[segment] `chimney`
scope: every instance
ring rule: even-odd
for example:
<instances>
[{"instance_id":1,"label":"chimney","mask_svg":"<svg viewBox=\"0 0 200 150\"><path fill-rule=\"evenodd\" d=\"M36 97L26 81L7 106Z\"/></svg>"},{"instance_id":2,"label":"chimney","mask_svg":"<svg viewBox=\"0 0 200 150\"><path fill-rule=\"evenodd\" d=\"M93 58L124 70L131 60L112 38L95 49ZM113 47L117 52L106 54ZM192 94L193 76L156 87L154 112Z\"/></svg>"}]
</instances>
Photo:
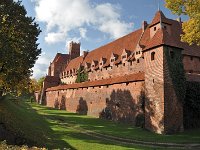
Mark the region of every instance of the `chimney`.
<instances>
[{"instance_id":1,"label":"chimney","mask_svg":"<svg viewBox=\"0 0 200 150\"><path fill-rule=\"evenodd\" d=\"M147 21L143 21L142 24L142 31L144 32L147 27L148 26Z\"/></svg>"},{"instance_id":2,"label":"chimney","mask_svg":"<svg viewBox=\"0 0 200 150\"><path fill-rule=\"evenodd\" d=\"M83 51L83 58L85 58L89 52L87 51Z\"/></svg>"}]
</instances>

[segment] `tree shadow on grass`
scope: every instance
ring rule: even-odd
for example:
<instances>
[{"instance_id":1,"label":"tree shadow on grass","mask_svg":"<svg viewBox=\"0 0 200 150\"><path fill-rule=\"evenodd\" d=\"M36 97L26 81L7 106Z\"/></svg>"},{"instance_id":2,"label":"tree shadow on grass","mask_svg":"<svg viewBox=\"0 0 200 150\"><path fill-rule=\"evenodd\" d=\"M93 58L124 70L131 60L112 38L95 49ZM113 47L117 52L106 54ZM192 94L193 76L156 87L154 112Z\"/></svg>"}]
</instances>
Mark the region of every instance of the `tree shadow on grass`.
<instances>
[{"instance_id":1,"label":"tree shadow on grass","mask_svg":"<svg viewBox=\"0 0 200 150\"><path fill-rule=\"evenodd\" d=\"M93 118L75 114L72 115L68 114L64 115L65 114L61 113L62 115L60 115L57 113L54 114L52 113L48 115L43 115L48 119L53 121L55 126L60 126L60 124L63 128L67 128L70 126L77 126L82 129L84 130L94 131L102 134L115 135L115 136L141 140L148 141L169 142L178 143L191 142L196 143L200 142L200 136L197 135L192 133L191 134L187 132L174 135L161 135L153 133L150 132L143 129L134 127L131 125L123 123L115 123L111 121L99 119L100 118ZM73 131L71 132L56 131L56 135L57 133L60 137L64 137L66 134L71 138L73 138L78 139L83 141L90 142L106 144L106 142L97 139L93 139L93 137L91 137L87 140L88 139L82 139L80 135L79 137L80 132L75 134L74 136ZM200 130L196 132L200 133Z\"/></svg>"}]
</instances>

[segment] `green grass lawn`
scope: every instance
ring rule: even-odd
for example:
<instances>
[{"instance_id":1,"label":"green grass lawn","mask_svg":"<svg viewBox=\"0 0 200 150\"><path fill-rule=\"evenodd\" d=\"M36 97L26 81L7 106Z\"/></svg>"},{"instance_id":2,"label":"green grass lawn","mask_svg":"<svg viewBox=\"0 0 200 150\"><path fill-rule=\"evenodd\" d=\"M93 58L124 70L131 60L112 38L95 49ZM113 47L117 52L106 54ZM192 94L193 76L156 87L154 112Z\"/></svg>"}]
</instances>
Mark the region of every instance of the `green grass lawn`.
<instances>
[{"instance_id":1,"label":"green grass lawn","mask_svg":"<svg viewBox=\"0 0 200 150\"><path fill-rule=\"evenodd\" d=\"M7 124L11 130L15 130L17 133L21 133L24 137L34 142L36 146L44 146L50 149L54 148L58 148L63 149L64 147L74 149L88 150L109 149L116 149L114 150L123 149L156 149L154 148L148 148L140 146L126 145L103 140L94 138L86 135L79 131L85 129L92 131L100 133L122 137L147 141L162 142L187 143L200 143L200 130L187 131L183 133L175 135L159 135L146 131L142 129L133 127L129 125L114 123L113 122L87 116L79 115L60 110L57 110L36 104L22 101L18 104L13 103L8 99L4 99L6 100L0 101L0 114L4 114L1 116L6 116ZM66 123L71 125L73 127L68 127ZM77 130L78 127L81 130Z\"/></svg>"}]
</instances>

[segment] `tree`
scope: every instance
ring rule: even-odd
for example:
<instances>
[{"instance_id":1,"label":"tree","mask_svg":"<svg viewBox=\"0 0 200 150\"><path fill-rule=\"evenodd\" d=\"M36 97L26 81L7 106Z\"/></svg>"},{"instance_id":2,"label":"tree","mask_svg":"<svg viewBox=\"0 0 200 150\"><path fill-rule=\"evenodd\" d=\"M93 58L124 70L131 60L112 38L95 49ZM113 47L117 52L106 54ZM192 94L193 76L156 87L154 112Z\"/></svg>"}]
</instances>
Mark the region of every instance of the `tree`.
<instances>
[{"instance_id":1,"label":"tree","mask_svg":"<svg viewBox=\"0 0 200 150\"><path fill-rule=\"evenodd\" d=\"M40 92L43 86L43 84L45 77L42 77L38 79L37 83L39 88L38 89Z\"/></svg>"},{"instance_id":2,"label":"tree","mask_svg":"<svg viewBox=\"0 0 200 150\"><path fill-rule=\"evenodd\" d=\"M183 14L184 15L188 15L189 19L188 21L184 22L182 27L183 29L184 34L182 35L181 36L181 40L190 44L190 45L195 44L200 45L200 0L165 0L166 2L166 7L170 9L173 13L179 15Z\"/></svg>"},{"instance_id":3,"label":"tree","mask_svg":"<svg viewBox=\"0 0 200 150\"><path fill-rule=\"evenodd\" d=\"M14 91L18 89L19 84L26 82L22 80L27 80L31 76L32 70L31 68L34 66L35 62L40 54L42 50L38 48L38 42L37 44L38 37L41 31L37 24L32 17L28 17L24 6L22 6L20 1L16 2L12 0L1 0L0 3L0 88L6 91Z\"/></svg>"},{"instance_id":4,"label":"tree","mask_svg":"<svg viewBox=\"0 0 200 150\"><path fill-rule=\"evenodd\" d=\"M88 80L88 74L86 70L82 67L81 66L78 70L77 76L76 83L79 83L84 82Z\"/></svg>"}]
</instances>

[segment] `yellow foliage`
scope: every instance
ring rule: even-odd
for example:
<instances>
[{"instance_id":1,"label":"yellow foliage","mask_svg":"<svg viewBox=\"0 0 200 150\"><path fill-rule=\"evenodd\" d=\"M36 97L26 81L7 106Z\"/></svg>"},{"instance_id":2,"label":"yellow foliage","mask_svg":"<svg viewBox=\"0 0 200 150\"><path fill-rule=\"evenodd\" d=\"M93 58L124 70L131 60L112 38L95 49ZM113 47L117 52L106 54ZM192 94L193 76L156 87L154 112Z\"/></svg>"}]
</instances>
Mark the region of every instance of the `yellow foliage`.
<instances>
[{"instance_id":1,"label":"yellow foliage","mask_svg":"<svg viewBox=\"0 0 200 150\"><path fill-rule=\"evenodd\" d=\"M187 15L189 18L189 20L183 23L183 26L182 26L184 34L181 36L181 40L190 44L190 45L195 44L200 45L200 0L165 0L166 2L166 7L168 8L175 14L181 15L182 14Z\"/></svg>"}]
</instances>

